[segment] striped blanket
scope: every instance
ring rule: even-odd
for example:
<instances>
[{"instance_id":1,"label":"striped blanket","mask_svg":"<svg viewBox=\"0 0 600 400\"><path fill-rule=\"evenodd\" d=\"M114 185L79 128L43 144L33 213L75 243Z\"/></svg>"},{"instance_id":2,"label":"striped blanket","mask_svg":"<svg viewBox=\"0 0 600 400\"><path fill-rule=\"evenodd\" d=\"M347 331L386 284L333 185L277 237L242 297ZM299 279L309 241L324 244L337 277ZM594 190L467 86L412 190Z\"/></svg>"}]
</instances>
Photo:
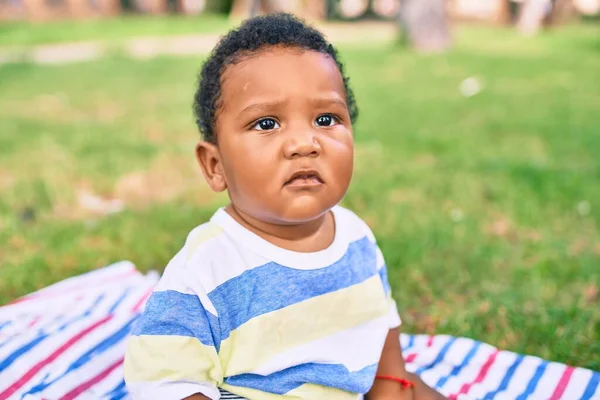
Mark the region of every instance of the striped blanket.
<instances>
[{"instance_id":1,"label":"striped blanket","mask_svg":"<svg viewBox=\"0 0 600 400\"><path fill-rule=\"evenodd\" d=\"M123 377L122 366L126 340L158 277L154 272L143 276L129 261L117 264L60 282L24 297L9 305L0 308L0 399L123 399L128 397ZM452 399L550 399L581 400L600 399L600 373L500 350L489 345L469 339L446 336L404 335L400 338L409 370L418 374L428 383Z\"/></svg>"}]
</instances>

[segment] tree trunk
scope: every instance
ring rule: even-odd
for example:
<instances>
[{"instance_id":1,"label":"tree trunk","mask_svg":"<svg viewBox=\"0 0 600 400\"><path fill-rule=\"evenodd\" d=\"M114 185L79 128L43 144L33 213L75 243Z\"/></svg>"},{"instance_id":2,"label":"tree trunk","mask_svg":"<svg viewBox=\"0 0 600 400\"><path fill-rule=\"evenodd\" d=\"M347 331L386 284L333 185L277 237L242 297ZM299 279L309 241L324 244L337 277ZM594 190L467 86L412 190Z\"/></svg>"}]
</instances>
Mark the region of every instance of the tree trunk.
<instances>
[{"instance_id":1,"label":"tree trunk","mask_svg":"<svg viewBox=\"0 0 600 400\"><path fill-rule=\"evenodd\" d=\"M419 51L428 53L445 51L451 46L452 42L448 17L446 0L402 0L400 11L400 22L406 38L411 46Z\"/></svg>"},{"instance_id":2,"label":"tree trunk","mask_svg":"<svg viewBox=\"0 0 600 400\"><path fill-rule=\"evenodd\" d=\"M550 0L526 0L522 3L517 24L517 27L521 33L527 36L531 36L537 33L543 22L551 5Z\"/></svg>"},{"instance_id":3,"label":"tree trunk","mask_svg":"<svg viewBox=\"0 0 600 400\"><path fill-rule=\"evenodd\" d=\"M230 13L230 17L237 19L242 19L247 18L250 12L252 5L253 0L235 0L232 5Z\"/></svg>"},{"instance_id":4,"label":"tree trunk","mask_svg":"<svg viewBox=\"0 0 600 400\"><path fill-rule=\"evenodd\" d=\"M325 0L239 0L235 0L232 6L230 16L237 19L242 19L261 14L277 12L288 12L307 17L319 18L325 16Z\"/></svg>"},{"instance_id":5,"label":"tree trunk","mask_svg":"<svg viewBox=\"0 0 600 400\"><path fill-rule=\"evenodd\" d=\"M257 14L274 12L279 11L284 11L285 7L285 1L265 0L234 0L230 16L243 19L257 15Z\"/></svg>"},{"instance_id":6,"label":"tree trunk","mask_svg":"<svg viewBox=\"0 0 600 400\"><path fill-rule=\"evenodd\" d=\"M551 26L564 24L576 16L576 9L574 4L572 0L555 0L551 13L547 17L544 22L547 25Z\"/></svg>"},{"instance_id":7,"label":"tree trunk","mask_svg":"<svg viewBox=\"0 0 600 400\"><path fill-rule=\"evenodd\" d=\"M46 20L51 18L54 14L46 2L38 0L23 0L28 15L30 19L37 21Z\"/></svg>"},{"instance_id":8,"label":"tree trunk","mask_svg":"<svg viewBox=\"0 0 600 400\"><path fill-rule=\"evenodd\" d=\"M89 17L92 13L92 11L88 0L67 0L66 5L67 3L68 11L69 15L73 18L84 18Z\"/></svg>"},{"instance_id":9,"label":"tree trunk","mask_svg":"<svg viewBox=\"0 0 600 400\"><path fill-rule=\"evenodd\" d=\"M121 4L120 0L101 0L99 4L100 4L100 10L103 15L109 15L111 16L120 14L122 10L121 8Z\"/></svg>"},{"instance_id":10,"label":"tree trunk","mask_svg":"<svg viewBox=\"0 0 600 400\"><path fill-rule=\"evenodd\" d=\"M327 0L305 0L304 3L304 7L302 13L302 15L309 19L322 20L326 18L327 14Z\"/></svg>"},{"instance_id":11,"label":"tree trunk","mask_svg":"<svg viewBox=\"0 0 600 400\"><path fill-rule=\"evenodd\" d=\"M137 12L155 14L161 14L166 12L167 8L167 0L133 0L133 4Z\"/></svg>"},{"instance_id":12,"label":"tree trunk","mask_svg":"<svg viewBox=\"0 0 600 400\"><path fill-rule=\"evenodd\" d=\"M510 9L510 1L508 0L500 0L498 3L497 13L495 17L495 22L501 24L506 25L510 23L511 22Z\"/></svg>"},{"instance_id":13,"label":"tree trunk","mask_svg":"<svg viewBox=\"0 0 600 400\"><path fill-rule=\"evenodd\" d=\"M449 3L450 15L451 19L474 21L479 21L490 22L496 24L507 24L509 21L510 9L510 0L450 0Z\"/></svg>"}]
</instances>

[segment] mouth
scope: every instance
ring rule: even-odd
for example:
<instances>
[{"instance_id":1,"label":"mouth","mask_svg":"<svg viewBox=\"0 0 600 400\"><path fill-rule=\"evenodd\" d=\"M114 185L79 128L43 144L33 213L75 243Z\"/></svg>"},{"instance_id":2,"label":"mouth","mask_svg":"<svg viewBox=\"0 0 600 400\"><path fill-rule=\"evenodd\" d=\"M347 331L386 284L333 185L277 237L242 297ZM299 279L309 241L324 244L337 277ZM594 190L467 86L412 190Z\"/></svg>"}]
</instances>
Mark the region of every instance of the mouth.
<instances>
[{"instance_id":1,"label":"mouth","mask_svg":"<svg viewBox=\"0 0 600 400\"><path fill-rule=\"evenodd\" d=\"M303 170L295 172L285 183L284 186L298 187L302 187L317 186L323 184L324 182L318 172L314 170Z\"/></svg>"}]
</instances>

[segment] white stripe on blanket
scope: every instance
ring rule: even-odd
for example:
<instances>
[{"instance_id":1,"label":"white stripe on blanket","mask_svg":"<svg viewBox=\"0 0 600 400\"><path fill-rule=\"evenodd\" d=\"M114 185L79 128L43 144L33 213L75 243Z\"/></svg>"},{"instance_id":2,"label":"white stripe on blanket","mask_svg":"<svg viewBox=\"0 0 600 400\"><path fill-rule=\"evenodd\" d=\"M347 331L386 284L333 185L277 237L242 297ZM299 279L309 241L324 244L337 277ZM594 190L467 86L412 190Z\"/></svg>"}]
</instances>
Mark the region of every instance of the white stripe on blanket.
<instances>
[{"instance_id":1,"label":"white stripe on blanket","mask_svg":"<svg viewBox=\"0 0 600 400\"><path fill-rule=\"evenodd\" d=\"M24 297L13 303L0 308L0 400L11 399L127 399L128 395L123 379L122 364L126 339L145 302L158 279L158 274L141 275L130 262L122 262L86 274L65 280ZM408 369L451 399L516 399L585 400L600 399L600 373L499 350L490 345L465 338L458 338L442 335L434 336L401 334L401 341ZM224 399L237 397L222 395Z\"/></svg>"}]
</instances>

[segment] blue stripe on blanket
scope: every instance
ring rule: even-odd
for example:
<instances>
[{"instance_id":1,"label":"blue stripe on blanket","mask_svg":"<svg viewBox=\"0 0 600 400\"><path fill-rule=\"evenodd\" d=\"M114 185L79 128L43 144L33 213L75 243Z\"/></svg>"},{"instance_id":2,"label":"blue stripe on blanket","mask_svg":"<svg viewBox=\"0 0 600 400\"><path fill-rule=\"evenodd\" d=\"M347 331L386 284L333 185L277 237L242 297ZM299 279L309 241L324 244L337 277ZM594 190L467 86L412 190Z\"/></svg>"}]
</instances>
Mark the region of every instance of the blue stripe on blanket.
<instances>
[{"instance_id":1,"label":"blue stripe on blanket","mask_svg":"<svg viewBox=\"0 0 600 400\"><path fill-rule=\"evenodd\" d=\"M503 391L507 389L510 382L517 368L522 362L524 357L522 355L518 355L514 362L508 369L498 388L495 390L489 392L483 397L486 399L494 399L496 395Z\"/></svg>"},{"instance_id":2,"label":"blue stripe on blanket","mask_svg":"<svg viewBox=\"0 0 600 400\"><path fill-rule=\"evenodd\" d=\"M451 371L446 375L443 376L435 383L434 388L438 389L444 386L449 379L459 374L462 369L468 364L475 354L479 348L480 344L479 342L473 342L473 343L469 351L461 363L457 366L453 367Z\"/></svg>"},{"instance_id":3,"label":"blue stripe on blanket","mask_svg":"<svg viewBox=\"0 0 600 400\"><path fill-rule=\"evenodd\" d=\"M546 369L548 364L546 361L542 361L535 371L534 375L529 382L524 392L517 396L515 400L524 400L528 399L530 395L534 392ZM558 382L558 376L557 379Z\"/></svg>"},{"instance_id":4,"label":"blue stripe on blanket","mask_svg":"<svg viewBox=\"0 0 600 400\"><path fill-rule=\"evenodd\" d=\"M581 399L582 400L591 400L593 395L596 394L596 398L600 398L599 388L600 384L600 374L596 373L594 373L590 381L587 386Z\"/></svg>"},{"instance_id":5,"label":"blue stripe on blanket","mask_svg":"<svg viewBox=\"0 0 600 400\"><path fill-rule=\"evenodd\" d=\"M436 357L433 361L425 365L418 368L415 372L417 375L421 375L424 372L439 364L444 358L444 357L452 345L456 340L456 338L452 338L444 345Z\"/></svg>"},{"instance_id":6,"label":"blue stripe on blanket","mask_svg":"<svg viewBox=\"0 0 600 400\"><path fill-rule=\"evenodd\" d=\"M131 332L133 323L137 320L139 316L135 315L119 329L114 333L107 337L91 348L71 363L65 371L51 380L48 381L44 380L30 390L25 394L36 394L51 386L74 371L80 368L84 365L100 355L110 349L119 342L125 339Z\"/></svg>"}]
</instances>

